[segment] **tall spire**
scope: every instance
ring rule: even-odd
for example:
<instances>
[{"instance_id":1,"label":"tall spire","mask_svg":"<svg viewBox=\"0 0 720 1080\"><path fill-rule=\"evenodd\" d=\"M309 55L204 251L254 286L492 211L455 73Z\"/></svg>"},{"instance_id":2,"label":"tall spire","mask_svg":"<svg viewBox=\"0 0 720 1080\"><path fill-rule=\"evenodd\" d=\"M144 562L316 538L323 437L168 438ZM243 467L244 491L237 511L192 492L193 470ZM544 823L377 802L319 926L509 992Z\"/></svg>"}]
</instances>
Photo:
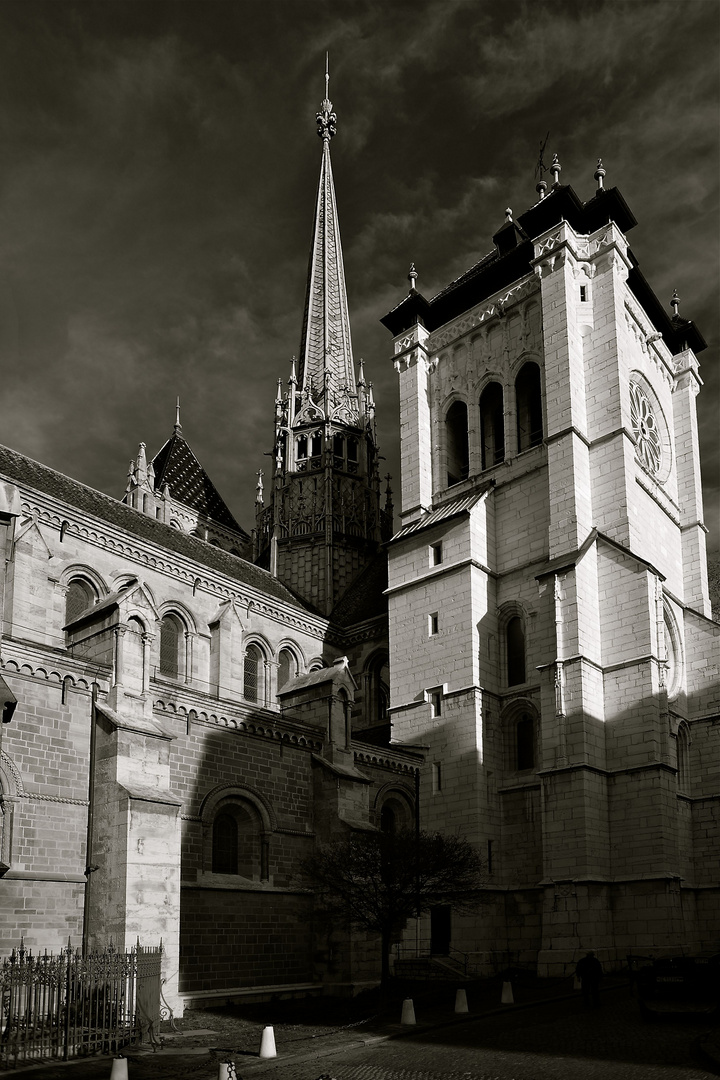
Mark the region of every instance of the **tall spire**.
<instances>
[{"instance_id":1,"label":"tall spire","mask_svg":"<svg viewBox=\"0 0 720 1080\"><path fill-rule=\"evenodd\" d=\"M329 418L340 406L357 416L356 387L342 252L330 153L330 141L336 133L336 117L329 96L329 73L326 53L325 97L316 116L318 134L322 140L322 157L310 258L299 365L299 384L304 396L320 406Z\"/></svg>"}]
</instances>

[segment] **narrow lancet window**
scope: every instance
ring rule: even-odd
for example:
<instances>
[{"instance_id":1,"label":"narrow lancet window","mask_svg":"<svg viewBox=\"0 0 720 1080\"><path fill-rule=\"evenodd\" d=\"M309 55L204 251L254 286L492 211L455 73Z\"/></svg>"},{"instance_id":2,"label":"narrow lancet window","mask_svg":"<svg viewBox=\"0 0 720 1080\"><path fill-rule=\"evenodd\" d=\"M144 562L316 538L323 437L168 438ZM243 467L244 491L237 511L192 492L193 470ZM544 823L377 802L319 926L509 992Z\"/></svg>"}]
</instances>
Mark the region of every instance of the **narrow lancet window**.
<instances>
[{"instance_id":1,"label":"narrow lancet window","mask_svg":"<svg viewBox=\"0 0 720 1080\"><path fill-rule=\"evenodd\" d=\"M517 615L509 620L506 630L507 674L508 687L526 682L525 639L525 633L522 619Z\"/></svg>"},{"instance_id":2,"label":"narrow lancet window","mask_svg":"<svg viewBox=\"0 0 720 1080\"><path fill-rule=\"evenodd\" d=\"M447 411L445 423L446 433L447 461L447 482L450 487L468 478L469 470L468 413L466 403L456 400Z\"/></svg>"},{"instance_id":3,"label":"narrow lancet window","mask_svg":"<svg viewBox=\"0 0 720 1080\"><path fill-rule=\"evenodd\" d=\"M481 439L482 453L482 469L485 470L503 462L505 458L505 447L503 401L503 391L500 384L494 382L486 386L481 395L480 400Z\"/></svg>"},{"instance_id":4,"label":"narrow lancet window","mask_svg":"<svg viewBox=\"0 0 720 1080\"><path fill-rule=\"evenodd\" d=\"M517 431L518 451L521 452L542 443L543 433L542 403L540 369L536 363L528 362L521 369L515 381L517 420Z\"/></svg>"}]
</instances>

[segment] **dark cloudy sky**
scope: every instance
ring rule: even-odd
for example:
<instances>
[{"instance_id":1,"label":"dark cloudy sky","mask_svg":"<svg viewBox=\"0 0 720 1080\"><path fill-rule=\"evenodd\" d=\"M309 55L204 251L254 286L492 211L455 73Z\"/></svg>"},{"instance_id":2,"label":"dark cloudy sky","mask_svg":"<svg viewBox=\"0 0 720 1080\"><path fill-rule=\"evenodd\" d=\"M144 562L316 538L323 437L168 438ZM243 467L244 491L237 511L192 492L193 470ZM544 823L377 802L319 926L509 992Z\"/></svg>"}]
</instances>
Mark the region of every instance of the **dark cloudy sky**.
<instances>
[{"instance_id":1,"label":"dark cloudy sky","mask_svg":"<svg viewBox=\"0 0 720 1080\"><path fill-rule=\"evenodd\" d=\"M429 0L245 0L86 0L82 3L3 0L0 6L0 341L2 441L92 486L121 497L129 461L142 438L154 454L173 430L175 395L181 394L184 434L242 524L251 529L255 475L271 442L275 384L299 344L311 225L321 149L313 117L323 95L324 51L331 50L331 94L340 122L332 148L356 359L364 357L378 397L381 441L391 471L397 476L396 377L390 362L390 336L377 321L406 292L408 263L415 260L423 293L431 295L488 251L508 205L518 213L535 201L533 169L546 130L568 181L583 199L593 195L595 160L602 155L608 186L618 185L640 222L629 238L643 271L664 304L677 287L684 316L695 320L711 346L700 357L705 386L698 400L710 545L718 547L718 276L718 5L712 0L667 0L504 2Z\"/></svg>"}]
</instances>

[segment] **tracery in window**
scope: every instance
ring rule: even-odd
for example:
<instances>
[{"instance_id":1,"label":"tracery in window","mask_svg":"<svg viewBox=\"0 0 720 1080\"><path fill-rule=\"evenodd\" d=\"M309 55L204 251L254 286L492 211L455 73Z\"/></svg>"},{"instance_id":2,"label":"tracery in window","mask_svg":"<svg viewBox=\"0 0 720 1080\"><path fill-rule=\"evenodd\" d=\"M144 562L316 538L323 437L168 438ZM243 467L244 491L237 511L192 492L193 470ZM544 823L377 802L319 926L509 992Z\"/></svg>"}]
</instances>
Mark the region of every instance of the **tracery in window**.
<instances>
[{"instance_id":1,"label":"tracery in window","mask_svg":"<svg viewBox=\"0 0 720 1080\"><path fill-rule=\"evenodd\" d=\"M177 679L181 673L181 654L184 644L184 627L178 618L169 613L162 618L160 628L160 674L167 677Z\"/></svg>"},{"instance_id":2,"label":"tracery in window","mask_svg":"<svg viewBox=\"0 0 720 1080\"><path fill-rule=\"evenodd\" d=\"M66 595L65 624L67 625L71 623L96 602L97 595L94 589L85 579L75 578L69 584Z\"/></svg>"},{"instance_id":3,"label":"tracery in window","mask_svg":"<svg viewBox=\"0 0 720 1080\"><path fill-rule=\"evenodd\" d=\"M630 382L630 406L632 431L636 441L636 456L641 463L654 477L660 472L662 461L662 442L658 422L654 408L645 390L636 382Z\"/></svg>"},{"instance_id":4,"label":"tracery in window","mask_svg":"<svg viewBox=\"0 0 720 1080\"><path fill-rule=\"evenodd\" d=\"M265 697L265 658L263 652L257 644L251 643L246 649L244 657L244 696L246 701L264 703Z\"/></svg>"}]
</instances>

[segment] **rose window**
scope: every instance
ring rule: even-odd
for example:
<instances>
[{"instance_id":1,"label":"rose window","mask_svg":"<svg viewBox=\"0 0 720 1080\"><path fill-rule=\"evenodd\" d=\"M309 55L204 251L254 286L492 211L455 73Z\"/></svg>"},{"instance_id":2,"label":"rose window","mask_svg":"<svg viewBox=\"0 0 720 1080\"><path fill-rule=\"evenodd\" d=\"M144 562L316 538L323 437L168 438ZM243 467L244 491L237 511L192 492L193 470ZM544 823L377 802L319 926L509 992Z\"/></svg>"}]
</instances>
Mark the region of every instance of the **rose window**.
<instances>
[{"instance_id":1,"label":"rose window","mask_svg":"<svg viewBox=\"0 0 720 1080\"><path fill-rule=\"evenodd\" d=\"M639 384L631 382L630 389L631 421L633 434L636 440L636 454L640 462L651 474L656 475L660 469L662 458L662 442L658 424L654 409L647 395Z\"/></svg>"}]
</instances>

